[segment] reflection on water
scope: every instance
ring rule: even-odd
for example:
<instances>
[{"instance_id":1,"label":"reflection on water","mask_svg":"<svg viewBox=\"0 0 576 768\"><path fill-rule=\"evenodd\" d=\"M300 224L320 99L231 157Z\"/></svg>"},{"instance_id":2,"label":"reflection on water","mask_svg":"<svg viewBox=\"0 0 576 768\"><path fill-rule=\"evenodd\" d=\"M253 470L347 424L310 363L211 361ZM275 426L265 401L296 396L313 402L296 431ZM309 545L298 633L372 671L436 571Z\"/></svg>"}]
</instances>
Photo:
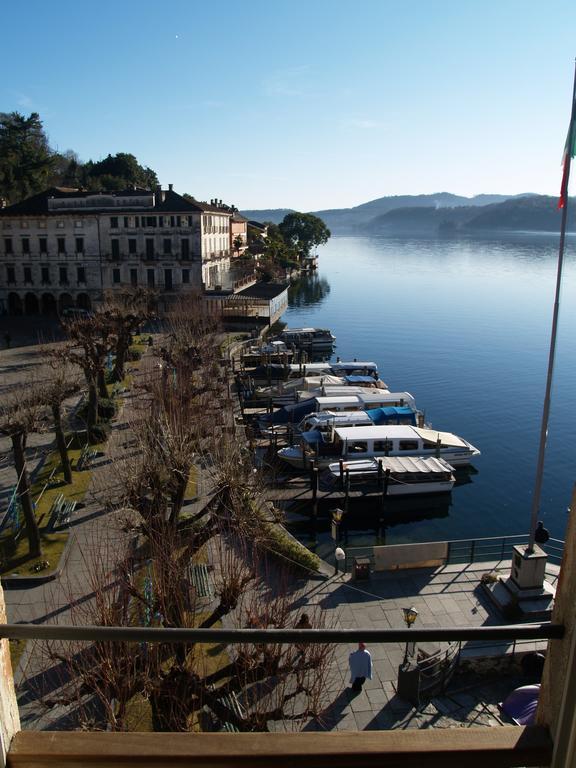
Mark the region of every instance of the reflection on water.
<instances>
[{"instance_id":1,"label":"reflection on water","mask_svg":"<svg viewBox=\"0 0 576 768\"><path fill-rule=\"evenodd\" d=\"M457 433L482 451L469 472L458 471L449 506L440 514L431 514L423 499L419 499L420 512L386 519L387 542L422 541L516 534L528 530L547 364L556 271L557 237L531 234L502 237L433 239L336 237L318 251L321 275L302 278L296 286L283 319L292 327L311 326L330 328L337 338L335 356L375 361L392 391L410 391L434 428ZM576 269L575 254L576 238L568 238L560 312L558 344L541 508L541 515L553 537L563 538L574 476L573 436L576 432ZM367 514L355 517L357 521L370 520L359 535L379 538L378 523ZM323 532L313 534L321 541Z\"/></svg>"},{"instance_id":2,"label":"reflection on water","mask_svg":"<svg viewBox=\"0 0 576 768\"><path fill-rule=\"evenodd\" d=\"M325 277L320 277L316 271L314 273L302 275L292 283L289 289L289 303L291 307L310 307L320 305L328 295L330 291L330 285Z\"/></svg>"}]
</instances>

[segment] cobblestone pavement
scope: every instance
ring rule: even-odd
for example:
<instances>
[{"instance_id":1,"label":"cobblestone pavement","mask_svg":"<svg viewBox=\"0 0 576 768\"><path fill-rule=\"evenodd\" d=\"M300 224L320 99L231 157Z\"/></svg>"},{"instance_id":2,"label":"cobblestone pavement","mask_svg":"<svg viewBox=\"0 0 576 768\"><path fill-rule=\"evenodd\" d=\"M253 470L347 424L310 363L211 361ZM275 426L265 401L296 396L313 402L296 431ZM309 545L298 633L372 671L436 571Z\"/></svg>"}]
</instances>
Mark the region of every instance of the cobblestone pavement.
<instances>
[{"instance_id":1,"label":"cobblestone pavement","mask_svg":"<svg viewBox=\"0 0 576 768\"><path fill-rule=\"evenodd\" d=\"M353 582L348 575L333 575L330 568L296 586L294 610L315 606L327 612L329 625L345 628L385 629L404 627L402 608L411 605L418 610L418 625L422 627L474 626L503 623L478 587L482 573L499 567L506 574L510 563L484 563L381 573L364 582ZM325 692L325 705L322 718L308 724L307 729L354 730L419 727L454 727L499 724L503 721L496 704L511 690L526 681L511 661L495 675L493 667L464 677L455 676L445 694L415 708L398 697L396 690L397 669L404 655L404 645L397 644L371 644L374 673L360 694L352 695L349 687L348 656L354 646L342 645L337 648L334 665ZM88 553L97 553L104 546L113 549L118 540L118 528L113 514L107 513L100 500L100 492L104 489L109 493L114 483L122 483L121 476L111 470L111 458L125 455L130 449L129 423L132 409L137 406L137 395L129 394L107 447L107 455L96 460L87 503L71 524L73 535L63 576L48 584L27 588L6 589L5 595L9 620L13 622L68 622L71 612L93 598ZM24 727L54 727L55 713L40 719L28 686L19 689ZM33 644L29 644L16 673L17 680L40 674L42 661L32 653ZM468 643L462 649L462 655L500 655L513 649L511 645L475 647ZM29 358L20 348L0 352L0 372L13 365L15 360L27 366ZM0 467L0 493L14 483L6 460ZM47 448L51 436L42 436L38 446L28 449ZM523 651L537 648L535 642L521 646ZM551 577L556 578L557 569L549 565ZM30 359L34 359L35 348L29 347ZM199 491L209 494L208 484ZM15 369L10 375L19 377Z\"/></svg>"}]
</instances>

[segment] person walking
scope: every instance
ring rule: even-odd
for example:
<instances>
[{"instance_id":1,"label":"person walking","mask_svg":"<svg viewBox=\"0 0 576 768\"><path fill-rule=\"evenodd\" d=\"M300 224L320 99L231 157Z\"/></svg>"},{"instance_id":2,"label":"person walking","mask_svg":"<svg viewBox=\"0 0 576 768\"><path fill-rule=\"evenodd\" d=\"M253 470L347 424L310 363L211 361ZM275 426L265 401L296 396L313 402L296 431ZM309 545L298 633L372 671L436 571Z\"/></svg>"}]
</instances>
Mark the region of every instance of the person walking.
<instances>
[{"instance_id":1,"label":"person walking","mask_svg":"<svg viewBox=\"0 0 576 768\"><path fill-rule=\"evenodd\" d=\"M360 692L366 679L372 680L372 661L370 652L366 649L366 645L362 642L360 642L356 651L350 653L349 658L349 663L352 687L352 691L356 692Z\"/></svg>"}]
</instances>

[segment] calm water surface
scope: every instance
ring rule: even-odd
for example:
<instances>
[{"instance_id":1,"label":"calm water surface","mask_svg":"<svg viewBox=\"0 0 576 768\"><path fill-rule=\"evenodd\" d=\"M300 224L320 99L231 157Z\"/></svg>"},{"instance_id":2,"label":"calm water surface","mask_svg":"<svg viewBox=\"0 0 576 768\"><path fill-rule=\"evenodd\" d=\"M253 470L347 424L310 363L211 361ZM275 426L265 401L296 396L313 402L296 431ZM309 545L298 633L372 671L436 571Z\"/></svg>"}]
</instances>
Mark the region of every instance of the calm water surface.
<instances>
[{"instance_id":1,"label":"calm water surface","mask_svg":"<svg viewBox=\"0 0 576 768\"><path fill-rule=\"evenodd\" d=\"M382 377L393 391L410 391L434 428L454 432L478 446L483 455L474 460L474 469L449 496L388 503L383 526L378 523L379 511L365 503L350 508L354 520L348 544L437 540L522 533L528 529L545 384L557 261L557 237L518 234L507 239L439 240L339 237L319 249L320 269L316 277L304 280L292 291L291 304L283 319L288 325L329 327L337 337L336 356L377 361ZM575 474L576 404L576 238L571 237L567 246L549 435L540 515L553 537L563 537ZM319 554L332 547L325 523L313 534L308 523L295 518L290 529L305 542L317 541Z\"/></svg>"}]
</instances>

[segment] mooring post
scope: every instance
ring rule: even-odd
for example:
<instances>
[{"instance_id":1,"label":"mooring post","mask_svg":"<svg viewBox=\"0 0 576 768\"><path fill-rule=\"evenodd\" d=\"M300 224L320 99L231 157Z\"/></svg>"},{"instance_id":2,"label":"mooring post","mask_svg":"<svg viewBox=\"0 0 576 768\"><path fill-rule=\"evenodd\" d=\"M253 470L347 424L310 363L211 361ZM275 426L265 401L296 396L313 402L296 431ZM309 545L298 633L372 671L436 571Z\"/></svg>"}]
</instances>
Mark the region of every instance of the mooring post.
<instances>
[{"instance_id":1,"label":"mooring post","mask_svg":"<svg viewBox=\"0 0 576 768\"><path fill-rule=\"evenodd\" d=\"M343 459L339 459L339 470L340 490L343 491L344 489L344 464Z\"/></svg>"},{"instance_id":2,"label":"mooring post","mask_svg":"<svg viewBox=\"0 0 576 768\"><path fill-rule=\"evenodd\" d=\"M350 473L347 467L345 474L345 493L344 510L346 514L348 513L349 505L350 480Z\"/></svg>"},{"instance_id":3,"label":"mooring post","mask_svg":"<svg viewBox=\"0 0 576 768\"><path fill-rule=\"evenodd\" d=\"M378 491L382 491L383 470L382 463L378 458L377 461L377 485Z\"/></svg>"}]
</instances>

